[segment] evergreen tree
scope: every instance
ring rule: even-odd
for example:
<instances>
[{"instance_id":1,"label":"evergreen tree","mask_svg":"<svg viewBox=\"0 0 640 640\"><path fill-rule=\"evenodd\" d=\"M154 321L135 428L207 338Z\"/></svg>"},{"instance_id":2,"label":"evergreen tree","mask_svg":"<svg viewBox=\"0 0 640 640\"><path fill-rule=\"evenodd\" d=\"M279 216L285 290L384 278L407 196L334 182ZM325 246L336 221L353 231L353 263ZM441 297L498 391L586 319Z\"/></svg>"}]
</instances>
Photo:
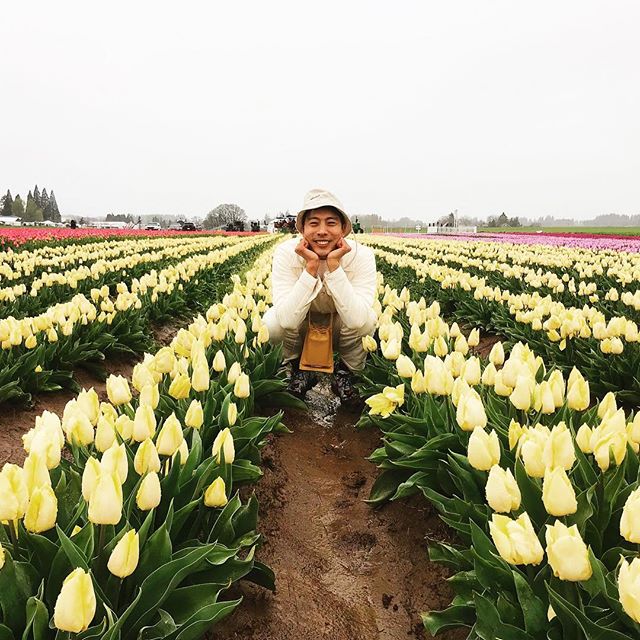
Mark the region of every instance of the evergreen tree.
<instances>
[{"instance_id":1,"label":"evergreen tree","mask_svg":"<svg viewBox=\"0 0 640 640\"><path fill-rule=\"evenodd\" d=\"M61 217L55 197L53 190L52 190L49 196L49 199L47 207L44 212L45 219L47 219L56 222L61 222Z\"/></svg>"},{"instance_id":2,"label":"evergreen tree","mask_svg":"<svg viewBox=\"0 0 640 640\"><path fill-rule=\"evenodd\" d=\"M38 208L42 207L41 196L37 185L36 183L33 193L33 197Z\"/></svg>"},{"instance_id":3,"label":"evergreen tree","mask_svg":"<svg viewBox=\"0 0 640 640\"><path fill-rule=\"evenodd\" d=\"M25 222L33 222L37 220L37 214L38 208L36 203L33 197L29 191L26 208L22 219Z\"/></svg>"},{"instance_id":4,"label":"evergreen tree","mask_svg":"<svg viewBox=\"0 0 640 640\"><path fill-rule=\"evenodd\" d=\"M16 217L20 217L21 218L24 214L24 204L19 194L18 194L14 200L12 206L12 215Z\"/></svg>"},{"instance_id":5,"label":"evergreen tree","mask_svg":"<svg viewBox=\"0 0 640 640\"><path fill-rule=\"evenodd\" d=\"M1 201L0 211L0 215L7 216L12 216L12 209L13 199L11 195L10 190L7 190L7 193L3 197Z\"/></svg>"},{"instance_id":6,"label":"evergreen tree","mask_svg":"<svg viewBox=\"0 0 640 640\"><path fill-rule=\"evenodd\" d=\"M43 188L40 198L40 207L43 211L43 217L45 214L49 201L49 196L46 189L47 188Z\"/></svg>"}]
</instances>

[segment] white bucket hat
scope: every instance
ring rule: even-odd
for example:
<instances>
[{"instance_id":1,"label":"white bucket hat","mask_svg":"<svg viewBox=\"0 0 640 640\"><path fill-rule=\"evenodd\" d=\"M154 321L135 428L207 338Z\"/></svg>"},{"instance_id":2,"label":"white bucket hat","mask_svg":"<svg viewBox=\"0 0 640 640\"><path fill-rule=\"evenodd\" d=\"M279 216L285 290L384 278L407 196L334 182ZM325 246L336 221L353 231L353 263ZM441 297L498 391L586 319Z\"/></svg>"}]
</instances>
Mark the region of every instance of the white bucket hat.
<instances>
[{"instance_id":1,"label":"white bucket hat","mask_svg":"<svg viewBox=\"0 0 640 640\"><path fill-rule=\"evenodd\" d=\"M303 219L304 215L307 211L324 207L332 207L338 210L342 217L345 229L344 236L346 237L352 230L352 224L343 207L337 197L328 191L321 189L312 189L305 195L302 209L298 212L296 222L296 228L298 232L302 234L303 230Z\"/></svg>"}]
</instances>

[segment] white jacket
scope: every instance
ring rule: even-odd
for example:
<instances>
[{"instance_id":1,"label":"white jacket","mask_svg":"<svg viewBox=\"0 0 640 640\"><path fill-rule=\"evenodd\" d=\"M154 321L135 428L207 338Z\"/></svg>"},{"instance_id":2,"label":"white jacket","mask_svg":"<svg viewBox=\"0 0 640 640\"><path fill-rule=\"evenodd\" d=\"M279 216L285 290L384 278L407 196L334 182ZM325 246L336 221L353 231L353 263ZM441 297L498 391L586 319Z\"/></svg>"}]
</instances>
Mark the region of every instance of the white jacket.
<instances>
[{"instance_id":1,"label":"white jacket","mask_svg":"<svg viewBox=\"0 0 640 640\"><path fill-rule=\"evenodd\" d=\"M279 245L274 254L272 270L272 288L273 308L280 326L285 329L295 329L302 324L310 308L323 312L335 309L346 328L359 330L366 325L375 327L376 317L373 307L377 287L375 257L373 251L368 247L349 239L345 239L353 249L341 259L339 267L332 272L326 270L315 278L305 270L306 261L294 251L301 238L297 236Z\"/></svg>"}]
</instances>

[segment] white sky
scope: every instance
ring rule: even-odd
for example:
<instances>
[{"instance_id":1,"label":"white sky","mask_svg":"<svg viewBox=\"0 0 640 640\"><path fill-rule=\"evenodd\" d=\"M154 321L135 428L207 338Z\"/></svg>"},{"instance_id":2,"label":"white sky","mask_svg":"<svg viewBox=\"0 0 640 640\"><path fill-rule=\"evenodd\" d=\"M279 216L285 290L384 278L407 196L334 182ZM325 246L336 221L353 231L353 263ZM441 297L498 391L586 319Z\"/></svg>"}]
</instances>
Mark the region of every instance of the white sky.
<instances>
[{"instance_id":1,"label":"white sky","mask_svg":"<svg viewBox=\"0 0 640 640\"><path fill-rule=\"evenodd\" d=\"M221 202L237 202L252 219L284 209L298 210L307 189L321 187L333 190L351 213L377 213L389 219L406 215L428 221L457 208L460 214L556 215L585 219L604 212L640 214L640 36L640 4L634 0L442 1L304 1L106 2L4 2L0 22L0 196L8 188L24 197L33 184L54 189L62 214L103 215L109 212L203 215Z\"/></svg>"}]
</instances>

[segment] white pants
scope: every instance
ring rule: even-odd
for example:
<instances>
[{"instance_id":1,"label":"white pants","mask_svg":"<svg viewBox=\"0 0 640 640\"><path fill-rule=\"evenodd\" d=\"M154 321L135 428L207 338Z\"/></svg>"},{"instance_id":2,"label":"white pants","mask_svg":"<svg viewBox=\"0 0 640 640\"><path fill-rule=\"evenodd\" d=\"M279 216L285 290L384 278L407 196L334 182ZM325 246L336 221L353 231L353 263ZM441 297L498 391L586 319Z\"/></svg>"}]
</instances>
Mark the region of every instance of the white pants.
<instances>
[{"instance_id":1,"label":"white pants","mask_svg":"<svg viewBox=\"0 0 640 640\"><path fill-rule=\"evenodd\" d=\"M367 354L362 345L362 338L375 332L375 323L368 323L359 329L350 329L344 326L338 313L335 312L333 322L333 346L347 367L354 372L364 369ZM265 314L263 319L269 331L269 341L273 344L283 343L283 355L286 362L299 358L301 354L307 327L307 319L296 329L286 329L282 328L276 316L275 309L271 307Z\"/></svg>"}]
</instances>

